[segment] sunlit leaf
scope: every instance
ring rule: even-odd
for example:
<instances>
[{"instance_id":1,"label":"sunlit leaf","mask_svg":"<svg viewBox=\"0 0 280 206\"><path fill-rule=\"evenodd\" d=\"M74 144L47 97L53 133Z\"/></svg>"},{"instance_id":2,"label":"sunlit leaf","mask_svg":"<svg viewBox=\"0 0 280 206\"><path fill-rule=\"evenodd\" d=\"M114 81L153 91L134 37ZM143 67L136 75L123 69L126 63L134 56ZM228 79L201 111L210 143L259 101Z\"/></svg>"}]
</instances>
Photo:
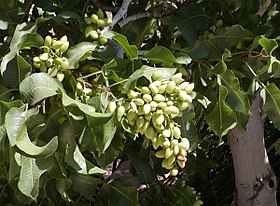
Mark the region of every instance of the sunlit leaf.
<instances>
[{"instance_id":1,"label":"sunlit leaf","mask_svg":"<svg viewBox=\"0 0 280 206\"><path fill-rule=\"evenodd\" d=\"M275 42L277 41L273 39L269 39L265 37L261 37L263 38L260 38L258 42L264 49L267 55L272 55L272 53L278 46L277 42Z\"/></svg>"},{"instance_id":2,"label":"sunlit leaf","mask_svg":"<svg viewBox=\"0 0 280 206\"><path fill-rule=\"evenodd\" d=\"M206 120L211 130L214 131L217 136L221 137L226 134L227 134L228 131L236 126L237 120L236 116L233 110L226 104L225 100L228 94L227 88L221 85L219 87L219 96L215 106L213 110L206 116Z\"/></svg>"},{"instance_id":3,"label":"sunlit leaf","mask_svg":"<svg viewBox=\"0 0 280 206\"><path fill-rule=\"evenodd\" d=\"M21 168L18 186L21 192L25 195L32 198L34 200L36 200L39 193L39 181L40 177L43 173L47 171L51 164L51 159L35 159L23 156L21 156Z\"/></svg>"},{"instance_id":4,"label":"sunlit leaf","mask_svg":"<svg viewBox=\"0 0 280 206\"><path fill-rule=\"evenodd\" d=\"M44 73L34 73L28 77L23 80L20 85L20 93L24 95L29 103L33 105L42 100L48 97L58 94L58 89L63 90L63 87L61 83L60 83L55 79L50 77L48 74Z\"/></svg>"},{"instance_id":5,"label":"sunlit leaf","mask_svg":"<svg viewBox=\"0 0 280 206\"><path fill-rule=\"evenodd\" d=\"M47 144L41 147L37 146L30 141L28 134L26 121L32 116L38 113L37 109L26 110L25 106L20 108L13 107L7 112L6 117L6 124L5 124L9 140L11 146L16 146L17 149L22 153L32 157L47 157L51 155L56 151L58 144L58 142L57 137L53 137Z\"/></svg>"},{"instance_id":6,"label":"sunlit leaf","mask_svg":"<svg viewBox=\"0 0 280 206\"><path fill-rule=\"evenodd\" d=\"M94 165L90 162L84 158L84 157L80 151L78 146L74 144L67 146L66 151L66 162L78 172L78 173L83 174L101 174L107 172L103 170Z\"/></svg>"},{"instance_id":7,"label":"sunlit leaf","mask_svg":"<svg viewBox=\"0 0 280 206\"><path fill-rule=\"evenodd\" d=\"M273 83L270 83L262 92L262 96L264 100L264 105L263 107L269 118L277 129L280 129L280 91L278 87Z\"/></svg>"}]
</instances>

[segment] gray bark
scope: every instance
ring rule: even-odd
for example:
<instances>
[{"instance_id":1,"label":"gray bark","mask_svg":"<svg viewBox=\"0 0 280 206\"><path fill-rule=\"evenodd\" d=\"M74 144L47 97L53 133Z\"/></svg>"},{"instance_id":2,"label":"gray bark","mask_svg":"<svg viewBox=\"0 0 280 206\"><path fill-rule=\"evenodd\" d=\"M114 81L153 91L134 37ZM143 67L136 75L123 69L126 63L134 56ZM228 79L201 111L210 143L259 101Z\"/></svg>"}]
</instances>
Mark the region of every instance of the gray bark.
<instances>
[{"instance_id":1,"label":"gray bark","mask_svg":"<svg viewBox=\"0 0 280 206\"><path fill-rule=\"evenodd\" d=\"M240 206L273 206L277 205L276 198L277 179L270 165L264 143L264 121L262 117L261 106L261 98L258 93L253 101L250 110L252 114L250 117L246 127L246 131L242 133L236 128L229 131L228 136L230 146L232 153L235 175L236 190L235 199L235 205Z\"/></svg>"}]
</instances>

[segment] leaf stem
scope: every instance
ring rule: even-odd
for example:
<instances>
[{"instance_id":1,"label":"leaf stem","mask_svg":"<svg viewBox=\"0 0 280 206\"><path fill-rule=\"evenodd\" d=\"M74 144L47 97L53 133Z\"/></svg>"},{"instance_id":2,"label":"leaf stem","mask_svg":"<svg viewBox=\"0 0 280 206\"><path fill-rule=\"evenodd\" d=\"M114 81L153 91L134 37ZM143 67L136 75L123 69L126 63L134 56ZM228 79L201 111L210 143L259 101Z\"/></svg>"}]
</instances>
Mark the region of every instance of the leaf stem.
<instances>
[{"instance_id":1,"label":"leaf stem","mask_svg":"<svg viewBox=\"0 0 280 206\"><path fill-rule=\"evenodd\" d=\"M88 78L95 75L102 73L102 71L98 71L93 73L80 77L83 78Z\"/></svg>"},{"instance_id":2,"label":"leaf stem","mask_svg":"<svg viewBox=\"0 0 280 206\"><path fill-rule=\"evenodd\" d=\"M129 79L125 79L123 80L110 85L109 88L113 87L127 81Z\"/></svg>"}]
</instances>

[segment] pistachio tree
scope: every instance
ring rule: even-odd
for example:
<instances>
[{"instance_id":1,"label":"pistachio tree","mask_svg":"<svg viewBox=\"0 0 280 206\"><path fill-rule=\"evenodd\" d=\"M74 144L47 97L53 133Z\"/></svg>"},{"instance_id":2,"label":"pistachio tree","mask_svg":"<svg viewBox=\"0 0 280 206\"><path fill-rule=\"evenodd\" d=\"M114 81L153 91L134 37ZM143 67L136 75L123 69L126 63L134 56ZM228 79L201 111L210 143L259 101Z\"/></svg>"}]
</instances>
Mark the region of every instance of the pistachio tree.
<instances>
[{"instance_id":1,"label":"pistachio tree","mask_svg":"<svg viewBox=\"0 0 280 206\"><path fill-rule=\"evenodd\" d=\"M232 204L241 205L276 205L277 178L269 161L265 144L266 122L274 126L268 130L278 131L280 127L280 106L278 40L278 2L262 1L199 1L125 0L121 1L41 0L9 0L0 2L0 59L0 162L1 166L0 205L167 205L200 205L211 202L204 193L195 188L196 183L210 184L210 175L216 170L223 170L223 155L231 153L235 179L235 190L230 190L230 199L225 202L216 201L216 205ZM278 140L268 145L278 153Z\"/></svg>"}]
</instances>

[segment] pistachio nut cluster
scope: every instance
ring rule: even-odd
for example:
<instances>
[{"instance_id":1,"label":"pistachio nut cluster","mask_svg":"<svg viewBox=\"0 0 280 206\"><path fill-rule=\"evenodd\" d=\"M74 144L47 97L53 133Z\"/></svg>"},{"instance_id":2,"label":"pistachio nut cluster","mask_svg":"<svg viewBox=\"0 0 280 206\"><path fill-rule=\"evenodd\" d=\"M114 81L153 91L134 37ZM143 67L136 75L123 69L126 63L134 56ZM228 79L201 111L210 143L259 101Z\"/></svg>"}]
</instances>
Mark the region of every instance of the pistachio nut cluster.
<instances>
[{"instance_id":1,"label":"pistachio nut cluster","mask_svg":"<svg viewBox=\"0 0 280 206\"><path fill-rule=\"evenodd\" d=\"M194 83L185 82L180 72L174 75L169 79L161 79L162 71L158 70L152 76L153 81L147 86L143 86L135 90L128 91L127 95L127 99L122 105L117 108L117 117L119 121L122 121L128 125L134 133L139 133L150 140L154 149L157 150L155 156L159 158L163 158L162 167L170 170L171 175L176 176L178 173L178 168L184 168L187 160L187 151L190 145L188 138L182 138L180 126L174 119L182 114L182 111L186 110L192 102L192 96L190 95L194 87Z\"/></svg>"},{"instance_id":2,"label":"pistachio nut cluster","mask_svg":"<svg viewBox=\"0 0 280 206\"><path fill-rule=\"evenodd\" d=\"M69 46L69 42L67 36L65 35L60 39L52 38L51 36L47 36L45 37L44 46L41 47L44 49L44 53L40 54L39 56L35 56L33 59L34 65L35 67L40 69L41 72L46 72L50 74L52 76L56 76L56 77L59 82L63 81L64 77L64 73L63 72L67 70L69 66L69 62L67 58L62 55L67 51L67 50Z\"/></svg>"},{"instance_id":3,"label":"pistachio nut cluster","mask_svg":"<svg viewBox=\"0 0 280 206\"><path fill-rule=\"evenodd\" d=\"M90 16L87 16L86 14L85 21L88 25L85 29L85 37L87 38L89 37L96 41L97 41L102 45L106 44L107 42L107 38L103 37L101 33L102 28L105 27L109 26L112 22L112 19L104 16L104 13L100 8L95 15L95 13Z\"/></svg>"}]
</instances>

